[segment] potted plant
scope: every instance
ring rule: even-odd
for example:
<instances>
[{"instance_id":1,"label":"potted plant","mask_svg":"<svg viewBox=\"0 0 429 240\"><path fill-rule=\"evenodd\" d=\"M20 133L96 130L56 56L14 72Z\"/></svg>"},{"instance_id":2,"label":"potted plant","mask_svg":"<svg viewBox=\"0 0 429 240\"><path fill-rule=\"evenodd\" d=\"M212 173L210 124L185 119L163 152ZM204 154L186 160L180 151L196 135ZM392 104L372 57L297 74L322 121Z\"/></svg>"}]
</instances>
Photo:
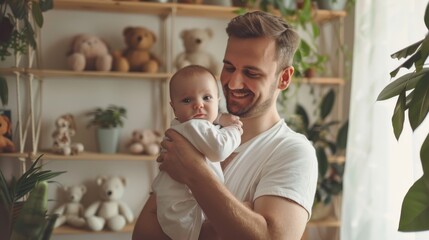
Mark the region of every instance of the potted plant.
<instances>
[{"instance_id":1,"label":"potted plant","mask_svg":"<svg viewBox=\"0 0 429 240\"><path fill-rule=\"evenodd\" d=\"M408 111L408 117L409 123L413 131L417 129L425 120L429 111L428 99L429 85L429 68L425 64L429 54L429 34L425 38L392 54L391 57L396 59L407 58L405 61L390 73L391 78L395 77L401 68L405 68L410 69L413 65L416 69L399 77L398 77L381 91L377 99L379 101L385 100L398 96L397 101L392 118L392 124L395 137L399 139L402 132L405 119L405 112ZM429 205L429 133L421 146L420 155L423 171L423 176L414 183L409 190L403 200L399 225L399 231L418 231L429 230L429 215L428 213ZM429 3L425 10L424 23L429 31Z\"/></svg>"},{"instance_id":2,"label":"potted plant","mask_svg":"<svg viewBox=\"0 0 429 240\"><path fill-rule=\"evenodd\" d=\"M53 8L53 0L42 0L38 1L22 0L4 0L0 2L0 12L1 10L0 19L0 61L4 61L8 57L13 55L15 56L27 53L29 46L33 49L37 49L37 43L35 39L35 32L36 32L31 23L31 17L34 22L36 27L42 28L44 20L42 13ZM4 106L8 104L8 91L6 77L0 76L0 100Z\"/></svg>"},{"instance_id":3,"label":"potted plant","mask_svg":"<svg viewBox=\"0 0 429 240\"><path fill-rule=\"evenodd\" d=\"M0 217L2 223L2 231L0 231L0 239L48 239L52 232L53 226L56 220L56 215L47 215L47 181L65 172L53 172L49 170L43 170L39 162L42 156L39 156L25 173L17 179L13 178L10 183L7 182L2 171L0 171L0 206L2 213ZM28 198L24 201L22 200L29 194Z\"/></svg>"},{"instance_id":4,"label":"potted plant","mask_svg":"<svg viewBox=\"0 0 429 240\"><path fill-rule=\"evenodd\" d=\"M97 108L93 111L89 112L87 115L92 118L89 123L88 127L92 126L96 126L98 145L99 143L99 151L103 153L116 153L118 146L120 131L121 127L123 127L123 121L126 117L126 108L114 105L110 105L105 109L101 108Z\"/></svg>"},{"instance_id":5,"label":"potted plant","mask_svg":"<svg viewBox=\"0 0 429 240\"><path fill-rule=\"evenodd\" d=\"M315 198L315 203L313 207L314 213L314 218L322 218L324 214L320 214L316 211L322 209L326 214L330 213L330 204L334 196L340 195L342 191L343 176L345 163L343 162L330 161L329 156L333 158L344 155L347 144L348 121L345 121L337 131L334 127L338 127L340 122L336 120L332 120L328 121L328 117L331 113L334 105L336 96L335 92L332 88L322 99L317 109L317 118L311 125L309 116L303 105L297 104L294 116L287 120L289 126L296 131L305 135L313 144L316 150L319 174ZM321 206L319 209L314 208Z\"/></svg>"}]
</instances>

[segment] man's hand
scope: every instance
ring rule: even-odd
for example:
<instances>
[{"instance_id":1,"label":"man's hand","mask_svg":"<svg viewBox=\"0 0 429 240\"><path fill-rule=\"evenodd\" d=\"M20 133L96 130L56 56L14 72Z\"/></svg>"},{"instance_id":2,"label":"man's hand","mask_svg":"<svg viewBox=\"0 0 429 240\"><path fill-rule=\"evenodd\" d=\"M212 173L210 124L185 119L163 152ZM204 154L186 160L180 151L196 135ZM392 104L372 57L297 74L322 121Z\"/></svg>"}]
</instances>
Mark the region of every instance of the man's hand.
<instances>
[{"instance_id":1,"label":"man's hand","mask_svg":"<svg viewBox=\"0 0 429 240\"><path fill-rule=\"evenodd\" d=\"M163 150L156 161L161 163L159 169L166 172L175 180L182 183L187 184L197 174L195 173L201 172L201 168L208 168L204 160L204 156L189 143L184 137L174 130L168 129L165 133L166 137L161 143Z\"/></svg>"}]
</instances>

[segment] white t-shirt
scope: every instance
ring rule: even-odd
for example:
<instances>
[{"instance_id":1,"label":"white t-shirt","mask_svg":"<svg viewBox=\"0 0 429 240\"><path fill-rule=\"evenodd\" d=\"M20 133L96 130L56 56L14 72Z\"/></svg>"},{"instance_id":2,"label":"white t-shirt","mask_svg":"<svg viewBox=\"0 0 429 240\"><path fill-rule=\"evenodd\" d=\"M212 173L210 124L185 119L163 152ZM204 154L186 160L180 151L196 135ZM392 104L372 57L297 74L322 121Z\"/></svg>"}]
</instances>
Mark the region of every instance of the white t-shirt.
<instances>
[{"instance_id":1,"label":"white t-shirt","mask_svg":"<svg viewBox=\"0 0 429 240\"><path fill-rule=\"evenodd\" d=\"M260 196L269 195L279 196L290 199L302 206L306 209L310 217L316 189L318 174L318 163L314 148L308 139L304 135L297 133L290 129L282 119L270 129L262 133L241 145L236 151L238 154L224 170L225 184L235 197L241 201L248 201L252 202Z\"/></svg>"},{"instance_id":2,"label":"white t-shirt","mask_svg":"<svg viewBox=\"0 0 429 240\"><path fill-rule=\"evenodd\" d=\"M157 217L162 229L170 238L181 240L183 239L190 240L198 239L201 227L204 220L204 216L202 211L187 186L174 180L165 172L160 171L154 181L152 187L156 195L157 209ZM176 119L172 121L171 128L177 131L189 141L197 149L206 157L206 162L210 168L222 182L224 181L222 169L219 162L226 158L240 145L241 139L241 134L238 126L229 126L221 128L213 124L206 120L194 119L180 124Z\"/></svg>"}]
</instances>

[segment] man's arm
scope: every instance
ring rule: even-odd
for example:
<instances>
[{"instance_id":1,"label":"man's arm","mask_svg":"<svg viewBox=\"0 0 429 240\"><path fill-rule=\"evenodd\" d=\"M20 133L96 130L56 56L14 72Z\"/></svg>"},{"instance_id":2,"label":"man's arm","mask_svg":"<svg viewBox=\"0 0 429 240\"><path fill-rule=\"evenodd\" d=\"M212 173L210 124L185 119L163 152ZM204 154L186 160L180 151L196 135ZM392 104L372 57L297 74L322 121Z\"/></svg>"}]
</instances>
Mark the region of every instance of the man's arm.
<instances>
[{"instance_id":1,"label":"man's arm","mask_svg":"<svg viewBox=\"0 0 429 240\"><path fill-rule=\"evenodd\" d=\"M155 194L151 194L148 199L137 220L134 228L132 236L132 240L169 240L170 238L165 234L163 232L157 219L156 204L156 198Z\"/></svg>"},{"instance_id":2,"label":"man's arm","mask_svg":"<svg viewBox=\"0 0 429 240\"><path fill-rule=\"evenodd\" d=\"M266 240L271 239L300 239L304 231L308 215L304 208L299 205L284 198L273 196L263 196L255 200L253 211L247 207L233 196L231 192L220 182L216 178L203 161L203 156L185 139L179 134L172 130L168 130L165 135L170 139L161 143L167 152L161 154L159 161L161 161L160 169L166 171L174 179L187 185L210 221L211 225L222 239L262 239Z\"/></svg>"}]
</instances>

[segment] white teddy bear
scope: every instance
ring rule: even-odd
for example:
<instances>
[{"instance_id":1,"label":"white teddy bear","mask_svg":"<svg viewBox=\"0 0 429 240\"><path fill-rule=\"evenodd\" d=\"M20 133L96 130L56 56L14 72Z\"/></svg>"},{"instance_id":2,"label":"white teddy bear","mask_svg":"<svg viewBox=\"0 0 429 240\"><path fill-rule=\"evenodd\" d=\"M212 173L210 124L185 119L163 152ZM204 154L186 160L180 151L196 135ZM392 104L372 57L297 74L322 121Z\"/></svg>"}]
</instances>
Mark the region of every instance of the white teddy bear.
<instances>
[{"instance_id":1,"label":"white teddy bear","mask_svg":"<svg viewBox=\"0 0 429 240\"><path fill-rule=\"evenodd\" d=\"M76 227L81 227L85 226L86 222L83 216L84 214L84 207L80 202L87 190L84 185L75 185L77 186L64 187L63 189L67 195L68 202L61 205L53 212L59 215L55 223L54 228L58 227L66 223L67 224Z\"/></svg>"},{"instance_id":2,"label":"white teddy bear","mask_svg":"<svg viewBox=\"0 0 429 240\"><path fill-rule=\"evenodd\" d=\"M160 144L162 140L162 138L161 134L157 131L148 129L143 129L145 130L134 130L132 133L132 138L129 144L128 145L128 150L133 154L145 154L153 156L153 155L157 155L160 151Z\"/></svg>"},{"instance_id":3,"label":"white teddy bear","mask_svg":"<svg viewBox=\"0 0 429 240\"><path fill-rule=\"evenodd\" d=\"M215 75L219 73L219 66L215 58L208 52L205 50L208 48L207 43L212 39L213 33L210 28L203 29L197 28L183 30L180 35L183 41L185 51L181 53L176 57L175 64L176 68L179 69L189 65L200 65L208 69Z\"/></svg>"},{"instance_id":4,"label":"white teddy bear","mask_svg":"<svg viewBox=\"0 0 429 240\"><path fill-rule=\"evenodd\" d=\"M101 195L101 201L97 201L93 203L86 209L85 214L88 227L94 231L101 231L106 225L110 230L119 231L125 227L125 225L131 223L134 219L133 214L128 205L120 200L122 198L126 184L125 178L116 176L111 178L101 177L97 178L96 182L99 188Z\"/></svg>"},{"instance_id":5,"label":"white teddy bear","mask_svg":"<svg viewBox=\"0 0 429 240\"><path fill-rule=\"evenodd\" d=\"M61 116L56 119L55 124L56 128L52 135L54 141L53 145L52 150L55 153L66 155L77 154L84 150L83 144L79 143L72 143L71 138L73 136L76 134L76 130L75 123L73 115L69 114L66 114Z\"/></svg>"}]
</instances>

